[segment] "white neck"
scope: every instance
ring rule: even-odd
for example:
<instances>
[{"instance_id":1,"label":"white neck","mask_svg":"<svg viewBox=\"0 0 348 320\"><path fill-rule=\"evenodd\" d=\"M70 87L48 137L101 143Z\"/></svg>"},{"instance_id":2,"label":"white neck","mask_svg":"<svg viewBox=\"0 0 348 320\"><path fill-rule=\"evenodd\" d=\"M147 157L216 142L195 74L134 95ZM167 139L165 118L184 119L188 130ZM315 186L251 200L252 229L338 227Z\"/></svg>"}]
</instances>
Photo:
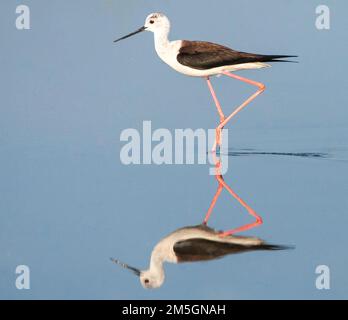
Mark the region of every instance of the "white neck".
<instances>
[{"instance_id":1,"label":"white neck","mask_svg":"<svg viewBox=\"0 0 348 320\"><path fill-rule=\"evenodd\" d=\"M157 51L161 51L162 48L167 48L169 44L170 43L168 37L170 29L159 29L154 32L155 47Z\"/></svg>"},{"instance_id":2,"label":"white neck","mask_svg":"<svg viewBox=\"0 0 348 320\"><path fill-rule=\"evenodd\" d=\"M149 270L157 274L164 274L163 263L163 259L159 254L158 256L158 252L153 252L152 256L151 254L150 266Z\"/></svg>"}]
</instances>

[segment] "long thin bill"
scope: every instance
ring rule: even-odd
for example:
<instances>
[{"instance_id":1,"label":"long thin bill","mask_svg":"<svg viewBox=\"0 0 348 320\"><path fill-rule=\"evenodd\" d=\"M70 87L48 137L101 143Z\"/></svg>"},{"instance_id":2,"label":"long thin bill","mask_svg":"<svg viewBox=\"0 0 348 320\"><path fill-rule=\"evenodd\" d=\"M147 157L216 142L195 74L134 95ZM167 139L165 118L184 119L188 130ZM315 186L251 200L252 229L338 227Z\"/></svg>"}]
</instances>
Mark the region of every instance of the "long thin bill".
<instances>
[{"instance_id":1,"label":"long thin bill","mask_svg":"<svg viewBox=\"0 0 348 320\"><path fill-rule=\"evenodd\" d=\"M119 265L124 268L129 270L135 274L135 275L140 276L141 272L139 269L132 267L116 259L112 258L110 258L111 261Z\"/></svg>"},{"instance_id":2,"label":"long thin bill","mask_svg":"<svg viewBox=\"0 0 348 320\"><path fill-rule=\"evenodd\" d=\"M145 28L144 26L140 28L136 31L131 33L116 40L113 42L115 43L119 41L123 40L137 34L146 30L146 26Z\"/></svg>"}]
</instances>

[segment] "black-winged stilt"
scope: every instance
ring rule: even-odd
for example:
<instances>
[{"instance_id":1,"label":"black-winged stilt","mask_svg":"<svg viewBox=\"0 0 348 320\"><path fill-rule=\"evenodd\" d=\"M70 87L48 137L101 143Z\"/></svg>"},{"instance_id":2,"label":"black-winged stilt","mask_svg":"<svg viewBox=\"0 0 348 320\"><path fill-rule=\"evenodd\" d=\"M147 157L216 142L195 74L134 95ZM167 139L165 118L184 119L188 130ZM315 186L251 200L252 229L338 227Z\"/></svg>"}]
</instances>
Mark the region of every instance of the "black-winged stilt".
<instances>
[{"instance_id":1,"label":"black-winged stilt","mask_svg":"<svg viewBox=\"0 0 348 320\"><path fill-rule=\"evenodd\" d=\"M214 101L220 118L220 122L216 129L216 137L213 149L213 154L216 154L216 149L221 146L221 133L226 124L252 101L265 90L265 85L259 82L248 79L232 73L240 70L265 68L271 66L266 62L289 62L285 58L297 57L292 55L266 55L249 53L237 51L221 45L209 42L180 40L174 41L169 41L168 37L170 30L170 21L163 13L152 13L146 18L145 25L136 31L114 41L117 42L144 31L150 31L154 33L156 52L161 59L175 70L181 73L189 76L205 78ZM215 75L224 75L255 86L259 89L239 106L229 115L225 116L214 90L209 77ZM207 223L211 212L223 188L224 188L234 197L256 218L256 222L230 231L229 234L250 229L262 223L262 218L240 198L234 192L223 180L222 176L217 171L216 176L219 183L218 189L214 197L205 219L203 223ZM220 163L216 160L217 168Z\"/></svg>"},{"instance_id":2,"label":"black-winged stilt","mask_svg":"<svg viewBox=\"0 0 348 320\"><path fill-rule=\"evenodd\" d=\"M165 274L163 266L164 262L175 263L206 261L221 258L227 255L241 253L249 251L266 250L280 250L289 249L292 247L268 244L256 237L233 236L220 237L221 232L215 230L204 225L197 225L199 226L186 227L178 229L161 240L154 248L151 255L150 266L148 270L141 271L140 269L132 267L127 264L123 263L116 259L110 258L113 262L131 271L140 278L140 282L144 288L159 288L163 283L165 278Z\"/></svg>"}]
</instances>

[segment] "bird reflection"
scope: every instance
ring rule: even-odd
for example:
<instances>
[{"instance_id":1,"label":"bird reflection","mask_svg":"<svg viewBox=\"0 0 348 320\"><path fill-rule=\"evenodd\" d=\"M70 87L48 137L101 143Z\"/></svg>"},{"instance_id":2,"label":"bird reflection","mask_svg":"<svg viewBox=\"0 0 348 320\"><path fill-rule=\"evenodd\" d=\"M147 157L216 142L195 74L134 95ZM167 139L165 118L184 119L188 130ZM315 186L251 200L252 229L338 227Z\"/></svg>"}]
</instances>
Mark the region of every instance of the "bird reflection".
<instances>
[{"instance_id":1,"label":"bird reflection","mask_svg":"<svg viewBox=\"0 0 348 320\"><path fill-rule=\"evenodd\" d=\"M261 239L256 237L225 235L221 231L217 231L203 224L201 225L184 227L176 230L160 240L154 248L151 255L149 269L142 271L129 265L112 258L111 260L122 267L130 271L134 274L139 277L142 286L147 289L158 288L162 285L165 279L164 262L175 263L206 261L221 258L227 255L241 253L249 251L266 250L271 251L288 249L291 247L279 245L268 244Z\"/></svg>"},{"instance_id":2,"label":"bird reflection","mask_svg":"<svg viewBox=\"0 0 348 320\"><path fill-rule=\"evenodd\" d=\"M130 271L138 277L142 286L147 289L156 288L161 287L165 279L164 262L175 263L206 261L221 258L227 255L241 253L249 251L266 250L271 251L288 249L291 247L287 246L269 244L257 237L239 236L233 234L244 231L252 228L262 223L261 217L238 195L233 190L225 181L221 173L221 158L217 156L216 144L214 146L213 155L215 166L215 177L218 182L218 187L202 224L195 226L184 227L176 230L168 235L158 242L151 253L150 264L148 270L141 270L124 263L117 259L110 259L115 263ZM251 215L255 218L255 222L227 231L219 231L207 226L208 221L212 213L214 207L223 189L227 190L247 211Z\"/></svg>"}]
</instances>

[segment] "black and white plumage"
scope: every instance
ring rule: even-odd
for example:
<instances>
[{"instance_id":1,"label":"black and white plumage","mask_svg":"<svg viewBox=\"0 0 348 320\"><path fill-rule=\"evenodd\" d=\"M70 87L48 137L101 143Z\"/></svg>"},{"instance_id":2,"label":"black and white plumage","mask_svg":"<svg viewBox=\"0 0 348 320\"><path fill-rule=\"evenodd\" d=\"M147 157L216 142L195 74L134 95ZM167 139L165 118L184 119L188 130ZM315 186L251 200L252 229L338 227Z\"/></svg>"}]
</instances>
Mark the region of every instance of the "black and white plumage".
<instances>
[{"instance_id":1,"label":"black and white plumage","mask_svg":"<svg viewBox=\"0 0 348 320\"><path fill-rule=\"evenodd\" d=\"M163 284L165 276L163 266L164 262L179 263L214 260L232 254L242 253L244 252L265 250L269 251L289 249L291 247L285 246L267 244L262 240L256 237L236 236L231 236L221 237L221 232L215 230L204 225L198 225L181 228L173 232L161 240L154 248L151 255L150 266L148 270L143 271L120 262L119 260L113 259L111 260L129 270L140 277L141 284L146 288L158 288Z\"/></svg>"},{"instance_id":2,"label":"black and white plumage","mask_svg":"<svg viewBox=\"0 0 348 320\"><path fill-rule=\"evenodd\" d=\"M221 45L209 42L201 41L193 41L183 40L169 41L168 37L170 30L170 21L164 14L158 13L153 13L146 18L145 25L136 31L115 41L116 42L127 38L143 31L150 31L154 33L155 43L155 48L158 55L162 60L174 69L179 72L189 76L206 77L219 74L229 71L236 71L246 69L257 69L271 66L266 62L288 61L281 59L295 57L291 55L263 55L237 51Z\"/></svg>"},{"instance_id":3,"label":"black and white plumage","mask_svg":"<svg viewBox=\"0 0 348 320\"><path fill-rule=\"evenodd\" d=\"M249 251L266 250L281 250L285 248L284 246L272 245L264 243L262 240L255 238L240 237L234 236L234 239L219 238L216 240L197 237L198 238L192 238L176 242L173 247L178 263L214 260L230 254L235 254ZM192 229L201 229L207 232L217 232L203 225L199 226ZM258 240L252 244L247 242L251 240ZM237 240L241 240L238 244Z\"/></svg>"}]
</instances>

